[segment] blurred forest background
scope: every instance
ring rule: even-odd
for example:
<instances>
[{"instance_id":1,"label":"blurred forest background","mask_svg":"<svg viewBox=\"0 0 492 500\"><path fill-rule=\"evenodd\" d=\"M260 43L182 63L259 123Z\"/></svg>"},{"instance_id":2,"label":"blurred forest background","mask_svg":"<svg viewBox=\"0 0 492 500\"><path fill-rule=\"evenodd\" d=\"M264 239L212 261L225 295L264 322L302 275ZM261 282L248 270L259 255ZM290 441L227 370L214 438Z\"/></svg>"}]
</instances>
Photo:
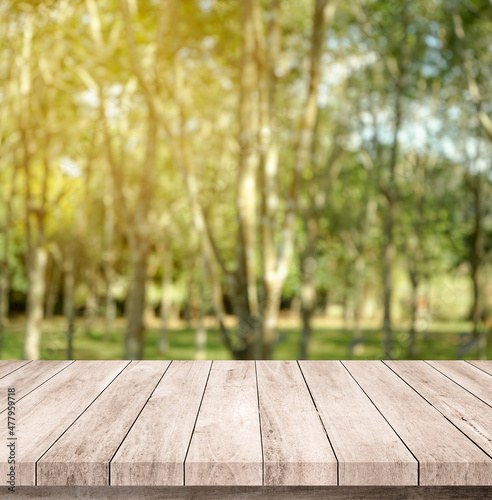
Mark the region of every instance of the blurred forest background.
<instances>
[{"instance_id":1,"label":"blurred forest background","mask_svg":"<svg viewBox=\"0 0 492 500\"><path fill-rule=\"evenodd\" d=\"M492 5L490 0L357 0L346 2L334 0L1 0L0 5L0 344L1 359L117 358L234 359L359 358L485 358L491 356L492 302Z\"/></svg>"}]
</instances>

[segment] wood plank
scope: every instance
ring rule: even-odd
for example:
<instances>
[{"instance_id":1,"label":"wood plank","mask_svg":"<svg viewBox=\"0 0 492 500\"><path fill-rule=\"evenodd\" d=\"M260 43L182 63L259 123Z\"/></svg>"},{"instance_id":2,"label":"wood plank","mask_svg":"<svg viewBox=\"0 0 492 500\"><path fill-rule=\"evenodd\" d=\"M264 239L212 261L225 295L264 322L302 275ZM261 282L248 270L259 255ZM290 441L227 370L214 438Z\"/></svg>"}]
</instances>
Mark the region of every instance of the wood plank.
<instances>
[{"instance_id":1,"label":"wood plank","mask_svg":"<svg viewBox=\"0 0 492 500\"><path fill-rule=\"evenodd\" d=\"M339 484L344 486L351 485L418 485L418 463L386 421L340 362L336 361L300 361L299 363L339 462Z\"/></svg>"},{"instance_id":2,"label":"wood plank","mask_svg":"<svg viewBox=\"0 0 492 500\"><path fill-rule=\"evenodd\" d=\"M17 402L47 381L52 377L55 376L68 366L74 362L70 360L56 361L39 360L29 362L29 364L25 365L20 369L13 372L0 379L0 394L6 394L8 388L15 388L16 398ZM1 408L0 413L4 412L7 406L4 400L5 407Z\"/></svg>"},{"instance_id":3,"label":"wood plank","mask_svg":"<svg viewBox=\"0 0 492 500\"><path fill-rule=\"evenodd\" d=\"M111 462L111 485L124 486L183 485L184 477L184 462L210 369L211 361L173 361L142 412Z\"/></svg>"},{"instance_id":4,"label":"wood plank","mask_svg":"<svg viewBox=\"0 0 492 500\"><path fill-rule=\"evenodd\" d=\"M35 484L35 463L63 433L86 409L95 399L127 365L129 361L75 361L60 373L26 396L17 407L16 421L17 447L16 480L18 486L30 486ZM0 476L5 477L7 473L7 455L0 455Z\"/></svg>"},{"instance_id":5,"label":"wood plank","mask_svg":"<svg viewBox=\"0 0 492 500\"><path fill-rule=\"evenodd\" d=\"M423 361L387 361L386 364L409 384L423 397L491 457L492 455L492 408Z\"/></svg>"},{"instance_id":6,"label":"wood plank","mask_svg":"<svg viewBox=\"0 0 492 500\"><path fill-rule=\"evenodd\" d=\"M492 406L492 381L489 374L465 361L459 360L453 361L425 361L430 365L463 387L488 404Z\"/></svg>"},{"instance_id":7,"label":"wood plank","mask_svg":"<svg viewBox=\"0 0 492 500\"><path fill-rule=\"evenodd\" d=\"M103 397L97 399L37 463L37 484L48 486L71 486L75 485L100 486L109 485L109 463L112 458L171 362L167 361L132 361L105 391Z\"/></svg>"},{"instance_id":8,"label":"wood plank","mask_svg":"<svg viewBox=\"0 0 492 500\"><path fill-rule=\"evenodd\" d=\"M270 487L266 486L248 487L227 486L205 487L196 486L180 487L115 487L111 486L101 487L39 487L19 487L12 497L16 500L32 500L36 499L63 500L85 499L98 500L241 500L318 500L322 499L337 500L490 500L492 496L492 487L400 487L352 486Z\"/></svg>"},{"instance_id":9,"label":"wood plank","mask_svg":"<svg viewBox=\"0 0 492 500\"><path fill-rule=\"evenodd\" d=\"M212 367L185 464L185 485L262 485L262 451L258 410L255 366L254 361L214 361Z\"/></svg>"},{"instance_id":10,"label":"wood plank","mask_svg":"<svg viewBox=\"0 0 492 500\"><path fill-rule=\"evenodd\" d=\"M264 485L337 485L337 461L296 361L256 361L261 426L264 460Z\"/></svg>"},{"instance_id":11,"label":"wood plank","mask_svg":"<svg viewBox=\"0 0 492 500\"><path fill-rule=\"evenodd\" d=\"M488 485L492 485L492 460L399 377L381 362L376 363L369 361L344 361L343 363L355 378L359 384L403 441L419 462L420 485Z\"/></svg>"},{"instance_id":12,"label":"wood plank","mask_svg":"<svg viewBox=\"0 0 492 500\"><path fill-rule=\"evenodd\" d=\"M0 378L2 378L14 371L17 370L31 362L30 360L2 360L0 363Z\"/></svg>"},{"instance_id":13,"label":"wood plank","mask_svg":"<svg viewBox=\"0 0 492 500\"><path fill-rule=\"evenodd\" d=\"M485 372L491 375L492 375L492 360L469 360L467 361L470 365L471 364Z\"/></svg>"}]
</instances>

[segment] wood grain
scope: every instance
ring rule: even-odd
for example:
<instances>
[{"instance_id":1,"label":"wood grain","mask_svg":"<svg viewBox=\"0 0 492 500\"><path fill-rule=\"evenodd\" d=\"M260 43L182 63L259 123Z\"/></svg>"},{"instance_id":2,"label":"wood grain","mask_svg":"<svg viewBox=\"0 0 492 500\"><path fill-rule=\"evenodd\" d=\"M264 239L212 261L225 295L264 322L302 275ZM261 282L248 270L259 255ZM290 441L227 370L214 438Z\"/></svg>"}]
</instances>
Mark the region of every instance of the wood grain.
<instances>
[{"instance_id":1,"label":"wood grain","mask_svg":"<svg viewBox=\"0 0 492 500\"><path fill-rule=\"evenodd\" d=\"M35 484L35 464L41 457L65 431L87 408L123 369L129 361L76 361L55 376L22 399L17 407L16 422L16 430L18 441L17 460L16 467L17 476L16 480L18 486L30 486ZM3 453L0 457L0 475L6 478L7 466L7 455Z\"/></svg>"},{"instance_id":2,"label":"wood grain","mask_svg":"<svg viewBox=\"0 0 492 500\"><path fill-rule=\"evenodd\" d=\"M387 361L386 364L410 385L424 398L490 456L492 456L492 408L476 397L427 364L423 361Z\"/></svg>"},{"instance_id":3,"label":"wood grain","mask_svg":"<svg viewBox=\"0 0 492 500\"><path fill-rule=\"evenodd\" d=\"M142 412L111 462L111 485L124 486L183 485L184 475L184 462L211 365L211 361L173 361Z\"/></svg>"},{"instance_id":4,"label":"wood grain","mask_svg":"<svg viewBox=\"0 0 492 500\"><path fill-rule=\"evenodd\" d=\"M420 476L420 485L447 485L492 485L492 460L399 377L381 362L361 361L343 361L345 365L366 393L413 454L419 462Z\"/></svg>"},{"instance_id":5,"label":"wood grain","mask_svg":"<svg viewBox=\"0 0 492 500\"><path fill-rule=\"evenodd\" d=\"M154 498L187 498L268 498L303 498L315 498L315 492L335 498L350 498L345 492L365 498L383 498L391 490L397 498L417 498L416 493L433 492L467 492L492 490L470 489L471 485L492 485L492 376L489 362L439 361L420 362L341 361L258 361L35 361L22 364L0 363L0 370L8 368L0 380L0 392L16 386L17 488L34 485L37 474L39 492L81 492L89 498L126 491L159 496ZM0 437L7 443L6 411L2 412ZM0 455L0 474L6 475L8 454ZM329 483L336 484L337 460L339 486L314 486ZM413 488L404 484L417 484L417 469L421 485ZM441 485L455 486L448 490L437 488Z\"/></svg>"},{"instance_id":6,"label":"wood grain","mask_svg":"<svg viewBox=\"0 0 492 500\"><path fill-rule=\"evenodd\" d=\"M132 361L105 391L102 397L98 398L37 463L37 484L48 486L70 486L77 485L98 486L109 485L109 463L169 365L171 361Z\"/></svg>"},{"instance_id":7,"label":"wood grain","mask_svg":"<svg viewBox=\"0 0 492 500\"><path fill-rule=\"evenodd\" d=\"M23 366L24 366L31 362L30 360L2 360L4 361L0 361L0 378L4 377L14 371L17 370Z\"/></svg>"},{"instance_id":8,"label":"wood grain","mask_svg":"<svg viewBox=\"0 0 492 500\"><path fill-rule=\"evenodd\" d=\"M185 485L262 485L262 453L255 368L254 361L214 361L212 367L185 464Z\"/></svg>"},{"instance_id":9,"label":"wood grain","mask_svg":"<svg viewBox=\"0 0 492 500\"><path fill-rule=\"evenodd\" d=\"M341 363L337 361L328 361L321 363L314 361L300 361L299 363L339 462L339 485L418 485L418 463Z\"/></svg>"},{"instance_id":10,"label":"wood grain","mask_svg":"<svg viewBox=\"0 0 492 500\"><path fill-rule=\"evenodd\" d=\"M467 362L459 360L460 361L425 361L430 365L463 387L488 404L492 406L492 381L489 374L474 366Z\"/></svg>"},{"instance_id":11,"label":"wood grain","mask_svg":"<svg viewBox=\"0 0 492 500\"><path fill-rule=\"evenodd\" d=\"M8 388L15 388L16 399L18 403L24 397L70 365L74 361L53 361L40 360L36 361L32 361L13 372L0 379L0 394L6 394ZM1 407L0 414L7 408L6 401L4 401L5 406Z\"/></svg>"},{"instance_id":12,"label":"wood grain","mask_svg":"<svg viewBox=\"0 0 492 500\"><path fill-rule=\"evenodd\" d=\"M261 427L264 458L264 485L337 485L337 461L296 361L256 361Z\"/></svg>"}]
</instances>

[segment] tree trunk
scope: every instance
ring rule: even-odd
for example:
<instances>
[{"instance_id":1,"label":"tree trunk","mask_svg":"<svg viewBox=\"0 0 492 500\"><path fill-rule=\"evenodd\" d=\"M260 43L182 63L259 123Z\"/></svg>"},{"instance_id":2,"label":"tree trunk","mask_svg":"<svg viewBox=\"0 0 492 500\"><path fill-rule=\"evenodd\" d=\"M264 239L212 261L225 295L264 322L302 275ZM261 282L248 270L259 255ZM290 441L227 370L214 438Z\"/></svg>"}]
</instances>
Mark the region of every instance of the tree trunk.
<instances>
[{"instance_id":1,"label":"tree trunk","mask_svg":"<svg viewBox=\"0 0 492 500\"><path fill-rule=\"evenodd\" d=\"M308 347L312 334L312 328L311 323L315 308L315 303L316 291L312 278L306 277L302 286L302 331L299 355L299 359L302 360L308 359Z\"/></svg>"},{"instance_id":2,"label":"tree trunk","mask_svg":"<svg viewBox=\"0 0 492 500\"><path fill-rule=\"evenodd\" d=\"M73 345L74 323L75 318L74 299L75 280L74 263L72 252L69 251L70 255L66 255L64 263L64 294L63 298L64 314L67 326L66 334L67 340L67 346L66 357L68 360L73 359Z\"/></svg>"},{"instance_id":3,"label":"tree trunk","mask_svg":"<svg viewBox=\"0 0 492 500\"><path fill-rule=\"evenodd\" d=\"M230 294L232 302L233 311L238 321L237 334L237 342L233 345L227 335L223 335L225 341L232 355L236 359L261 359L261 344L258 344L258 338L261 338L261 324L257 317L252 316L250 311L246 283L246 277L245 272L241 273L237 272L234 276L234 281L230 285ZM241 263L241 258L237 260ZM222 328L223 334L226 332Z\"/></svg>"},{"instance_id":4,"label":"tree trunk","mask_svg":"<svg viewBox=\"0 0 492 500\"><path fill-rule=\"evenodd\" d=\"M110 284L107 284L106 296L105 313L105 323L103 341L110 341L111 337L110 336L113 329L114 322L116 318L116 303L113 296Z\"/></svg>"},{"instance_id":5,"label":"tree trunk","mask_svg":"<svg viewBox=\"0 0 492 500\"><path fill-rule=\"evenodd\" d=\"M114 322L116 315L116 304L113 295L113 291L112 287L114 278L114 242L115 220L113 187L113 183L110 175L106 175L106 190L103 197L104 209L104 270L106 290L106 296L104 340L109 341Z\"/></svg>"},{"instance_id":6,"label":"tree trunk","mask_svg":"<svg viewBox=\"0 0 492 500\"><path fill-rule=\"evenodd\" d=\"M85 276L86 275L87 290L87 294L85 306L85 332L86 336L90 336L92 331L92 327L97 314L98 303L97 299L96 286L96 279L95 270L90 266L86 268Z\"/></svg>"},{"instance_id":7,"label":"tree trunk","mask_svg":"<svg viewBox=\"0 0 492 500\"><path fill-rule=\"evenodd\" d=\"M15 193L15 188L18 169L17 163L13 168L11 180L11 187L10 192L7 196L6 213L2 234L3 243L2 256L0 262L0 356L3 348L3 334L4 326L8 318L9 306L9 291L10 287L9 272L9 264L8 257L10 238L10 232L12 220L12 204Z\"/></svg>"},{"instance_id":8,"label":"tree trunk","mask_svg":"<svg viewBox=\"0 0 492 500\"><path fill-rule=\"evenodd\" d=\"M55 310L59 295L60 289L61 276L61 272L58 264L51 259L52 265L50 266L51 268L50 278L48 283L47 292L45 314L45 319L50 319L54 317Z\"/></svg>"},{"instance_id":9,"label":"tree trunk","mask_svg":"<svg viewBox=\"0 0 492 500\"><path fill-rule=\"evenodd\" d=\"M260 356L271 358L275 342L281 292L292 258L295 235L295 224L299 187L303 171L308 162L318 110L317 101L320 76L320 62L326 31L326 21L333 17L336 10L336 2L316 0L314 10L307 98L301 122L293 178L290 186L284 222L277 253L270 243L275 241L272 224L261 224L268 229L269 235L262 234L263 242L268 241L272 251L267 254L263 249L264 305L260 308L258 303L255 262L257 223L255 211L257 193L256 174L258 167L258 156L255 150L259 134L269 136L273 131L268 120L259 127L260 109L263 117L274 114L272 107L268 108L268 102L273 102L273 86L268 81L275 73L271 61L277 59L271 55L278 49L270 50L270 67L268 71L261 71L266 59L264 51L266 45L263 40L261 20L261 8L258 0L247 0L242 3L242 61L240 78L241 92L239 108L240 122L239 142L240 146L239 172L237 188L237 206L240 223L236 251L236 270L234 274L228 271L213 240L197 198L197 184L194 178L193 165L186 159L187 153L182 135L177 146L169 127L164 123L175 161L185 181L194 217L196 231L201 234L209 269L213 269L210 256L215 257L224 275L230 297L234 297L233 306L238 322L238 347L234 346L222 324L221 329L225 343L235 358L256 359ZM261 179L274 185L276 162L274 148L269 148L270 154L267 161L262 161ZM279 30L274 18L269 34L270 48L279 46ZM179 84L175 97L180 107L180 114L184 115L184 107L179 95ZM276 218L278 209L267 200L262 207L269 207ZM277 12L280 2L274 0L272 12ZM274 194L269 200L276 199ZM261 342L264 347L261 354Z\"/></svg>"},{"instance_id":10,"label":"tree trunk","mask_svg":"<svg viewBox=\"0 0 492 500\"><path fill-rule=\"evenodd\" d=\"M169 345L167 335L169 318L172 306L172 255L171 250L167 245L163 250L163 257L162 264L163 262L162 276L160 313L161 323L161 327L158 338L158 352L161 354L166 354L169 349Z\"/></svg>"},{"instance_id":11,"label":"tree trunk","mask_svg":"<svg viewBox=\"0 0 492 500\"><path fill-rule=\"evenodd\" d=\"M145 332L144 318L145 304L145 298L147 275L148 248L145 242L133 242L131 250L131 277L130 286L126 303L126 311L127 325L124 336L124 345L125 349L124 356L125 359L143 359L143 352Z\"/></svg>"},{"instance_id":12,"label":"tree trunk","mask_svg":"<svg viewBox=\"0 0 492 500\"><path fill-rule=\"evenodd\" d=\"M411 324L409 334L408 356L411 360L416 358L416 340L418 312L418 284L419 286L418 274L414 271L410 271L410 278L412 286L411 299Z\"/></svg>"},{"instance_id":13,"label":"tree trunk","mask_svg":"<svg viewBox=\"0 0 492 500\"><path fill-rule=\"evenodd\" d=\"M206 359L207 336L207 332L204 323L204 291L203 274L199 281L197 295L196 293L198 313L197 322L195 330L195 359L200 360Z\"/></svg>"},{"instance_id":14,"label":"tree trunk","mask_svg":"<svg viewBox=\"0 0 492 500\"><path fill-rule=\"evenodd\" d=\"M300 125L298 140L295 151L294 171L287 198L287 208L280 238L280 243L276 260L268 259L264 272L266 300L262 318L263 359L272 359L277 332L276 331L281 298L281 291L287 277L290 264L292 260L295 236L295 224L300 186L303 172L309 161L312 149L318 113L318 90L321 77L320 66L326 32L326 22L333 19L336 9L336 2L330 3L326 0L316 0L313 16L313 25L311 37L311 46L308 89ZM263 179L268 180L268 172L266 168L270 162L264 161ZM273 240L272 234L268 234L263 237L270 247ZM267 207L263 211L268 215L268 197L265 195L263 205ZM276 159L276 153L274 149L272 156ZM270 231L274 230L270 224Z\"/></svg>"},{"instance_id":15,"label":"tree trunk","mask_svg":"<svg viewBox=\"0 0 492 500\"><path fill-rule=\"evenodd\" d=\"M29 274L29 288L27 300L27 317L24 341L24 359L37 360L40 358L40 342L42 330L43 311L45 291L45 276L48 254L44 246L38 246L32 250Z\"/></svg>"},{"instance_id":16,"label":"tree trunk","mask_svg":"<svg viewBox=\"0 0 492 500\"><path fill-rule=\"evenodd\" d=\"M358 252L354 265L354 293L353 316L352 343L351 342L350 352L351 356L358 355L363 355L364 347L362 343L362 336L360 327L360 323L363 301L364 272L365 268L365 262L362 252Z\"/></svg>"},{"instance_id":17,"label":"tree trunk","mask_svg":"<svg viewBox=\"0 0 492 500\"><path fill-rule=\"evenodd\" d=\"M256 182L259 158L258 154L257 141L259 127L258 102L258 75L256 59L256 44L254 14L257 0L246 0L241 3L242 7L242 56L240 76L239 119L239 135L238 140L240 147L236 204L239 224L238 233L238 272L241 276L247 295L249 314L255 336L253 341L258 349L261 343L259 324L259 312L256 270ZM259 349L253 358L258 359Z\"/></svg>"},{"instance_id":18,"label":"tree trunk","mask_svg":"<svg viewBox=\"0 0 492 500\"><path fill-rule=\"evenodd\" d=\"M1 279L2 283L0 286L1 287L0 298L0 353L1 351L1 337L4 325L8 322L10 309L9 299L10 291L10 278L7 270L5 274Z\"/></svg>"},{"instance_id":19,"label":"tree trunk","mask_svg":"<svg viewBox=\"0 0 492 500\"><path fill-rule=\"evenodd\" d=\"M329 315L331 304L331 291L327 289L326 294L324 300L324 305L323 307L324 315L327 319L328 318L331 316Z\"/></svg>"},{"instance_id":20,"label":"tree trunk","mask_svg":"<svg viewBox=\"0 0 492 500\"><path fill-rule=\"evenodd\" d=\"M261 359L269 360L273 359L273 353L277 336L277 330L282 290L281 282L275 281L266 283L265 291L266 293L263 305L263 310L261 326L261 335L263 340L262 347Z\"/></svg>"},{"instance_id":21,"label":"tree trunk","mask_svg":"<svg viewBox=\"0 0 492 500\"><path fill-rule=\"evenodd\" d=\"M308 346L312 333L311 320L315 310L316 304L315 272L317 267L316 256L316 240L318 233L318 225L315 217L311 215L306 222L306 227L308 240L305 254L302 260L302 287L301 291L302 303L302 331L299 354L299 359L303 360L308 358Z\"/></svg>"},{"instance_id":22,"label":"tree trunk","mask_svg":"<svg viewBox=\"0 0 492 500\"><path fill-rule=\"evenodd\" d=\"M395 253L395 248L393 240L393 205L390 203L384 216L383 241L383 302L384 314L383 318L384 350L384 359L391 359L392 337L391 312L392 290L392 270Z\"/></svg>"},{"instance_id":23,"label":"tree trunk","mask_svg":"<svg viewBox=\"0 0 492 500\"><path fill-rule=\"evenodd\" d=\"M382 190L385 196L386 204L386 208L383 217L383 301L384 308L383 329L384 338L383 341L385 359L391 359L392 341L391 305L392 299L392 283L393 265L396 253L396 247L394 241L394 227L395 205L398 194L395 182L395 172L398 159L398 134L401 126L402 116L401 102L403 90L401 86L401 82L403 78L403 72L400 66L399 77L397 83L397 93L395 103L395 121L393 135L393 141L388 171L389 177L387 185L383 186Z\"/></svg>"},{"instance_id":24,"label":"tree trunk","mask_svg":"<svg viewBox=\"0 0 492 500\"><path fill-rule=\"evenodd\" d=\"M7 322L8 318L9 304L9 286L8 265L8 261L5 257L1 263L0 261L0 357L2 352L3 344L3 337L4 327ZM7 239L4 233L4 246L7 247L6 243Z\"/></svg>"},{"instance_id":25,"label":"tree trunk","mask_svg":"<svg viewBox=\"0 0 492 500\"><path fill-rule=\"evenodd\" d=\"M472 310L473 332L473 338L477 343L477 351L478 359L485 359L486 355L487 337L483 323L484 295L482 273L483 265L484 247L482 194L482 184L480 174L476 174L475 178L471 181L473 191L475 214L474 218L473 237L473 243L471 263L471 270L473 285L473 301Z\"/></svg>"}]
</instances>

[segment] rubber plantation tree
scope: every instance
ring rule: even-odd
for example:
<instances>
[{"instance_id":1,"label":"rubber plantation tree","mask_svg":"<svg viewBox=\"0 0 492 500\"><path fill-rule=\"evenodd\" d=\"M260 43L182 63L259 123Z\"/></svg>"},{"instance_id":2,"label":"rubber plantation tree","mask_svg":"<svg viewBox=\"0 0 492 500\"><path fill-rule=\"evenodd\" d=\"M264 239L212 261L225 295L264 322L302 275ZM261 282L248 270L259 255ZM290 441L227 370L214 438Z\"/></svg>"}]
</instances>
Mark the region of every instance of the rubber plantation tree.
<instances>
[{"instance_id":1,"label":"rubber plantation tree","mask_svg":"<svg viewBox=\"0 0 492 500\"><path fill-rule=\"evenodd\" d=\"M141 26L134 21L135 12L125 0L119 2L119 10L115 12L120 22L112 37L106 37L106 26L102 24L98 5L93 0L87 0L86 5L89 16L89 31L92 45L100 56L91 75L82 65L75 68L90 91L94 93L99 105L98 129L95 140L103 143L111 177L111 192L115 195L106 200L107 223L112 225L111 212L113 204L119 215L120 225L129 245L130 274L129 287L126 303L126 312L127 324L124 337L124 358L129 359L142 359L145 334L144 317L148 261L151 243L149 217L154 190L157 148L158 121L155 101L139 55L140 47L135 40L135 27ZM142 156L131 159L140 164L135 178L135 170L125 167L125 160L122 149L118 151L115 142L124 145L128 138L120 128L116 136L108 119L108 94L109 82L116 86L121 85L122 74L110 73L115 69L107 62L115 55L120 58L121 65L125 70L127 82L124 99L120 103L120 109L123 114L123 121L127 119L129 114L135 111L137 99L143 98L145 105L144 118L144 127L139 132L145 145ZM128 202L130 172L133 179L131 198L133 202ZM111 276L112 259L107 262L108 280ZM111 246L111 236L106 245ZM124 51L118 50L124 45Z\"/></svg>"},{"instance_id":2,"label":"rubber plantation tree","mask_svg":"<svg viewBox=\"0 0 492 500\"><path fill-rule=\"evenodd\" d=\"M443 18L443 26L447 27L444 48L452 48L453 59L449 57L451 63L459 63L460 69L461 85L467 89L469 98L464 104L467 108L471 106L471 111L482 132L477 139L478 143L488 141L489 146L475 146L475 150L489 149L492 142L492 121L490 114L492 100L491 71L490 67L492 59L490 51L492 19L492 12L489 2L455 2L450 0L444 3L444 11L447 16ZM473 303L471 313L473 324L472 338L477 345L478 358L484 359L487 345L487 333L483 323L485 307L485 292L483 280L483 272L486 259L486 241L484 224L487 208L486 198L489 187L489 178L490 166L477 166L478 156L471 162L468 154L465 164L467 185L472 195L474 208L472 238L469 257L471 278L473 285ZM466 130L473 129L471 124Z\"/></svg>"},{"instance_id":3,"label":"rubber plantation tree","mask_svg":"<svg viewBox=\"0 0 492 500\"><path fill-rule=\"evenodd\" d=\"M392 358L392 331L393 271L397 254L395 234L400 201L399 186L401 163L401 143L400 135L405 125L406 107L407 97L413 98L416 91L416 79L425 49L423 38L427 28L427 17L435 6L426 10L423 3L408 4L391 2L376 4L367 4L365 8L356 12L365 36L365 42L374 52L377 58L374 64L369 66L364 73L372 83L373 88L368 100L370 108L365 111L372 115L372 128L373 145L371 149L372 161L374 165L373 176L380 193L380 208L382 223L382 234L381 257L383 293L383 349L385 358Z\"/></svg>"},{"instance_id":4,"label":"rubber plantation tree","mask_svg":"<svg viewBox=\"0 0 492 500\"><path fill-rule=\"evenodd\" d=\"M299 203L303 229L298 238L300 273L301 279L300 288L302 328L299 347L299 359L308 359L310 341L312 337L312 321L318 302L318 288L324 279L323 260L326 256L331 234L326 216L332 203L334 187L342 166L346 164L347 159L344 151L339 142L341 125L337 123L333 124L334 108L327 106L319 112L315 133L315 138L311 153L311 160L303 176L302 190ZM336 89L330 89L334 94Z\"/></svg>"},{"instance_id":5,"label":"rubber plantation tree","mask_svg":"<svg viewBox=\"0 0 492 500\"><path fill-rule=\"evenodd\" d=\"M277 332L277 324L282 291L293 256L298 199L302 175L309 161L318 109L318 91L321 75L321 62L327 25L335 15L337 3L324 0L317 0L311 4L313 10L307 75L303 77L307 90L300 112L300 125L296 133L293 167L288 172L291 179L285 195L285 211L280 213L280 202L283 198L279 176L279 149L281 145L281 134L275 123L279 113L276 68L282 45L282 15L280 2L274 1L268 4L267 11L270 20L265 27L262 5L256 0L247 0L240 3L241 57L239 61L238 136L238 164L235 190L236 200L237 231L234 263L230 266L226 264L210 228L211 224L197 201L196 182L191 172L190 162L183 161L187 153L182 149L180 153L183 176L197 220L195 226L202 236L208 269L218 268L238 321L237 335L234 340L222 324L223 337L233 356L238 359L272 358ZM260 218L256 213L257 203L260 207ZM258 269L263 277L258 284Z\"/></svg>"},{"instance_id":6,"label":"rubber plantation tree","mask_svg":"<svg viewBox=\"0 0 492 500\"><path fill-rule=\"evenodd\" d=\"M47 256L46 216L55 201L49 199L49 179L53 172L54 145L53 140L55 123L58 117L53 114L51 110L59 94L43 70L42 62L46 60L43 54L43 33L50 29L48 24L37 17L36 9L25 5L14 9L8 14L12 16L11 35L16 35L11 38L12 57L15 57L15 72L17 76L16 97L16 105L9 108L16 123L19 139L16 145L18 149L17 155L22 166L25 205L26 265L29 284L23 358L28 359L39 359L46 283L45 276ZM59 49L53 52L53 64L59 64L61 53ZM34 193L33 184L40 186L40 190ZM39 123L47 123L41 128ZM42 142L43 148L38 147Z\"/></svg>"}]
</instances>

